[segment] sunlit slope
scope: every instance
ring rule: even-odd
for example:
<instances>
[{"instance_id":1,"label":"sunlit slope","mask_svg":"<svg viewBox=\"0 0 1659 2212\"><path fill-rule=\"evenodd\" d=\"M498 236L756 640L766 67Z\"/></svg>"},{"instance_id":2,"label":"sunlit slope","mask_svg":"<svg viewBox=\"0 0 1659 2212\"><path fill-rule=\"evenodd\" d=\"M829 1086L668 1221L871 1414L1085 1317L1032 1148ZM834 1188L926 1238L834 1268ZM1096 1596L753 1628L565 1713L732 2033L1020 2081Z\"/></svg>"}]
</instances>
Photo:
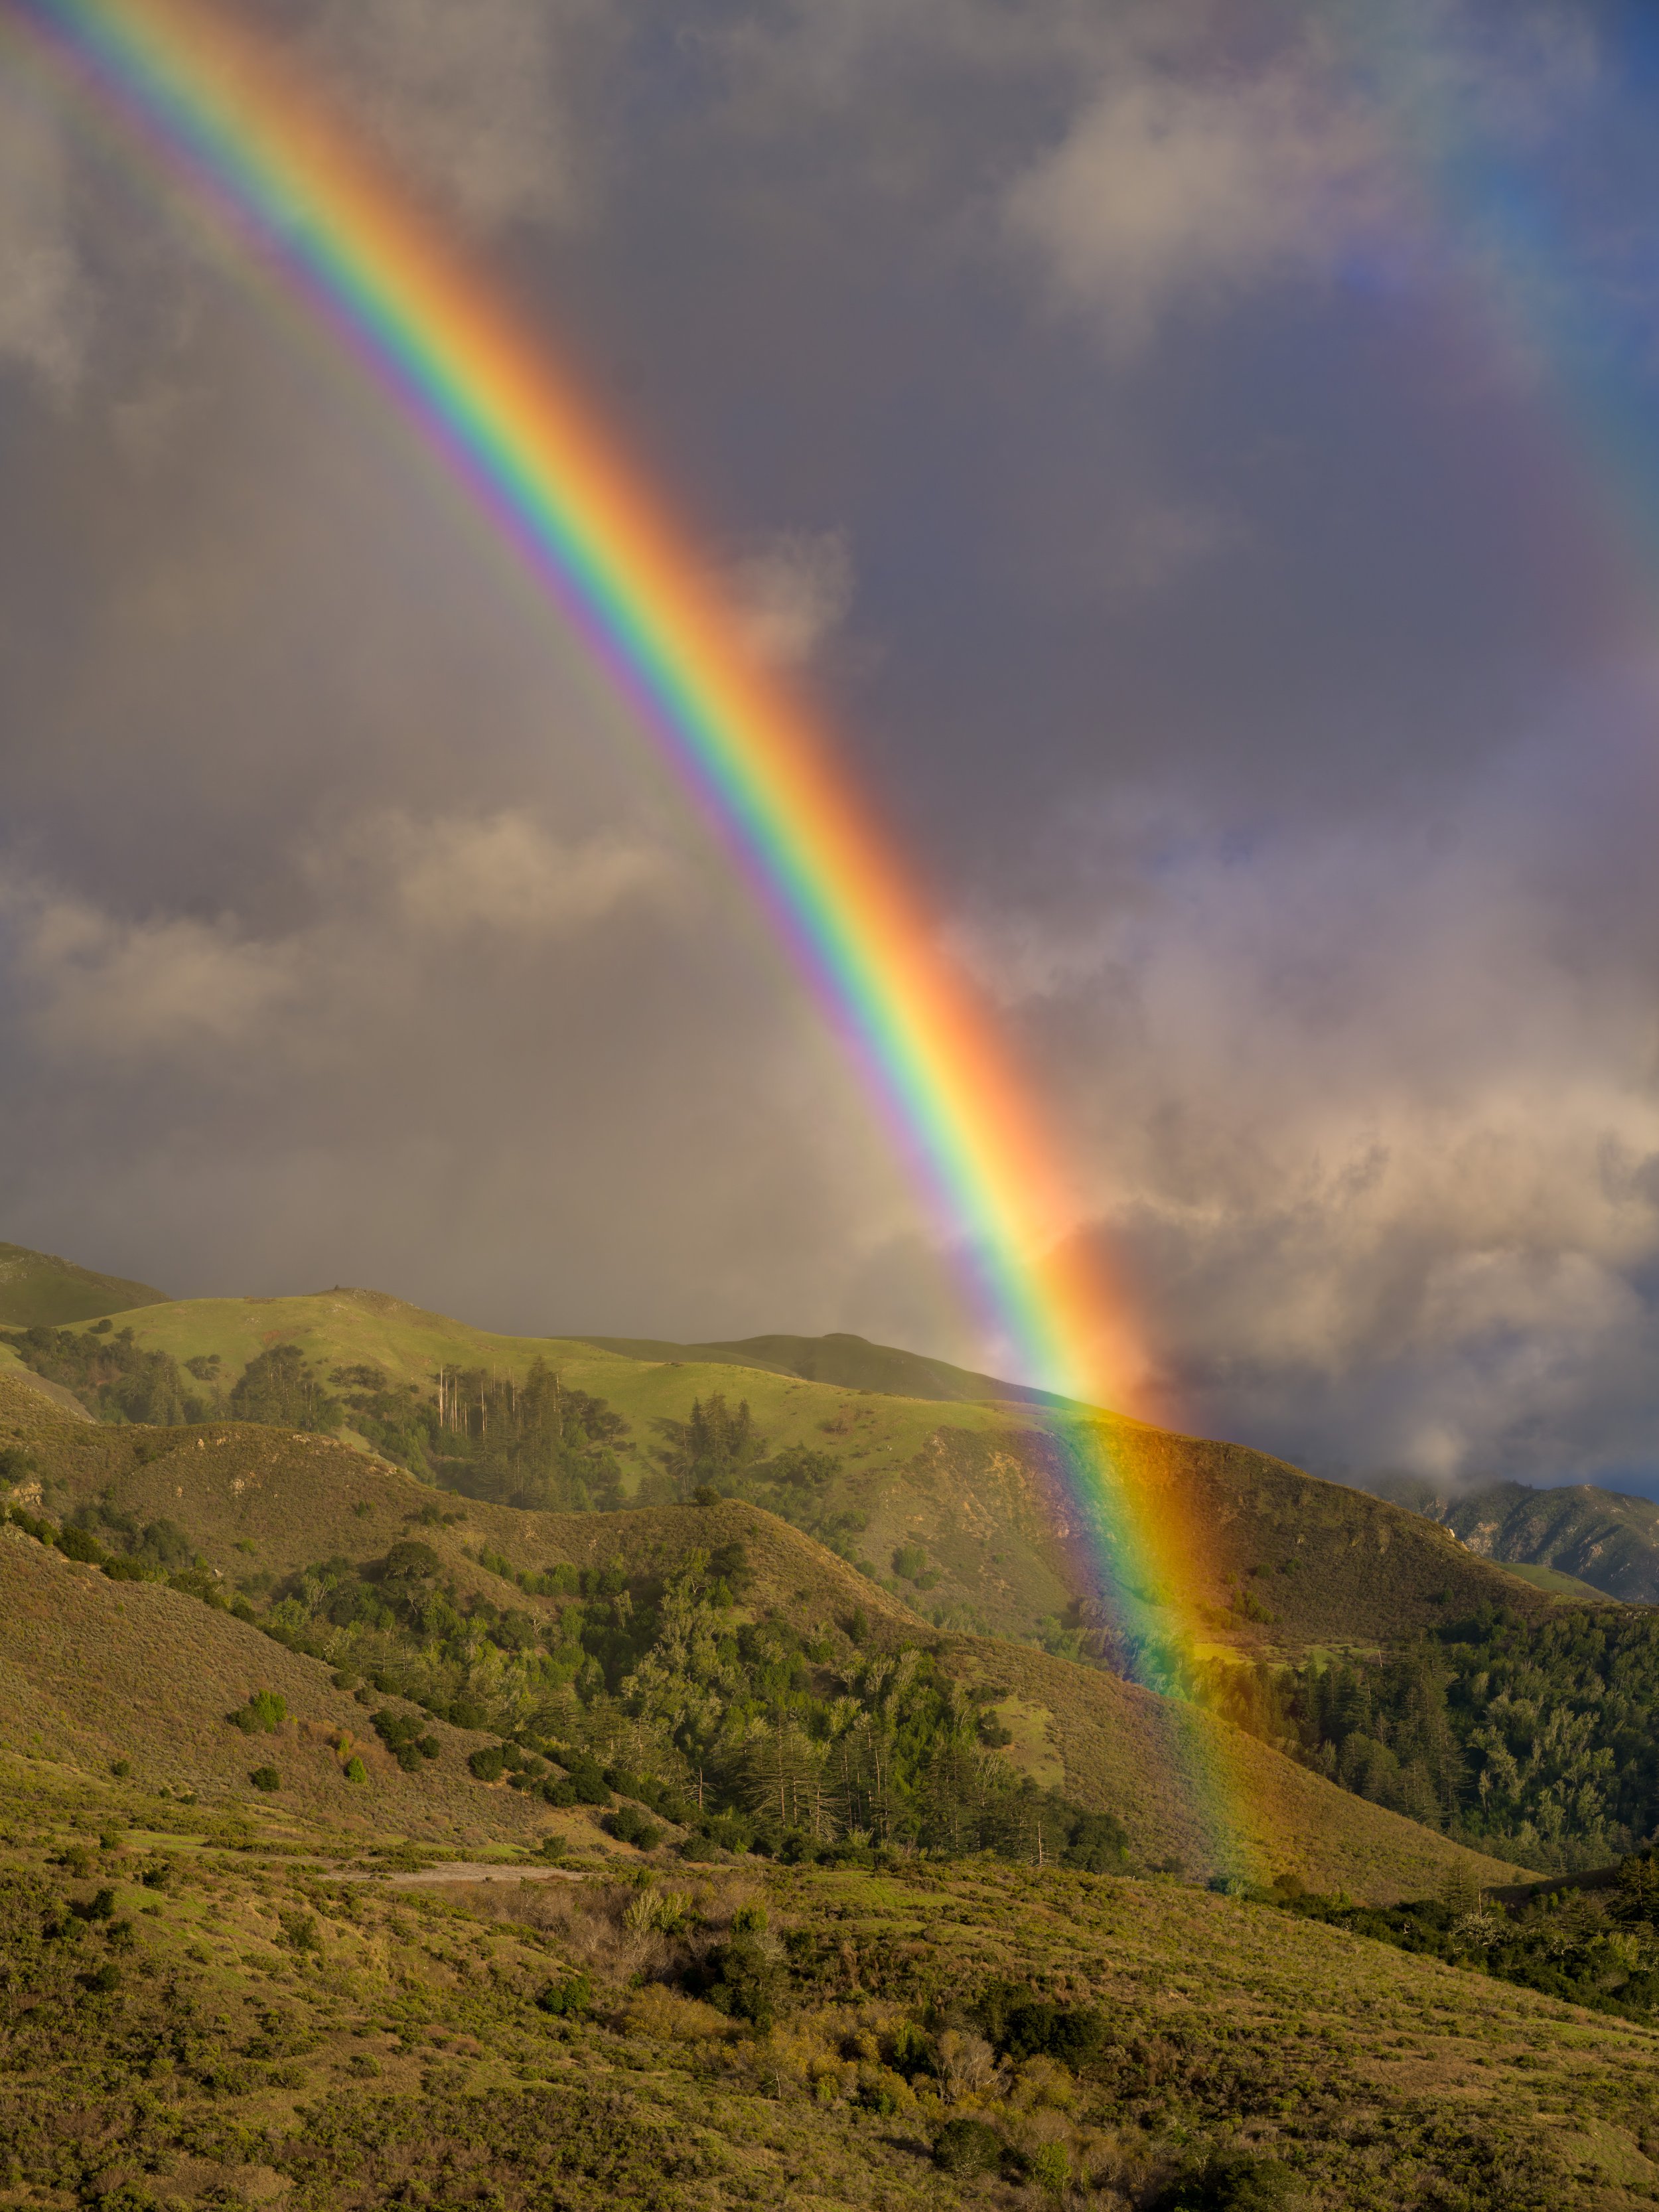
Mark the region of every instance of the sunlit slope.
<instances>
[{"instance_id":1,"label":"sunlit slope","mask_svg":"<svg viewBox=\"0 0 1659 2212\"><path fill-rule=\"evenodd\" d=\"M15 2205L162 2202L184 2212L252 2204L681 2207L683 2212L788 2204L860 2212L988 2212L992 2205L1227 2203L1317 2212L1526 2212L1556 2207L1627 2212L1653 2201L1652 2031L1247 1902L1178 1884L982 1863L885 1869L674 1868L696 1915L685 1934L643 1942L627 1917L641 1893L621 1881L465 1882L418 1890L364 1876L361 1854L323 1821L259 1825L0 1755L0 2032L7 2048L6 2156ZM893 2072L900 2039L927 2054L962 2053L982 1991L1005 1984L1100 2014L1105 2048L1077 2070L1047 2057L977 2081L966 2069ZM696 1996L700 1965L758 1905L788 1966L772 2028L723 2015ZM944 2123L976 2118L1025 2162L1057 2143L1080 2183L1066 2192L942 2168L932 2154ZM555 2018L538 2001L579 1965L591 1979L591 2010ZM1204 2168L1220 2153L1230 2195L1212 2193Z\"/></svg>"},{"instance_id":2,"label":"sunlit slope","mask_svg":"<svg viewBox=\"0 0 1659 2212\"><path fill-rule=\"evenodd\" d=\"M632 1576L671 1571L696 1551L740 1541L753 1577L740 1611L844 1638L856 1614L867 1645L932 1640L927 1625L817 1543L771 1516L737 1503L565 1516L435 1498L406 1474L338 1444L274 1430L228 1425L199 1431L94 1430L57 1422L47 1412L30 1431L49 1501L61 1511L96 1498L141 1523L164 1516L181 1529L229 1588L240 1574L285 1575L331 1556L373 1563L415 1529L459 1589L501 1601L505 1585L471 1554L485 1549L520 1570L619 1565ZM1310 1884L1388 1899L1431 1887L1449 1864L1474 1864L1484 1881L1516 1877L1327 1783L1222 1722L1189 1713L1102 1673L999 1641L958 1636L944 1641L953 1670L1001 1691L1015 1739L1007 1755L1025 1771L1121 1819L1144 1864L1176 1858L1192 1873L1259 1877L1294 1870ZM258 1686L306 1688L306 1724L364 1730L362 1710L328 1687L327 1671L185 1596L145 1584L110 1584L91 1570L61 1565L16 1534L5 1540L0 1657L45 1700L77 1751L116 1757L124 1741L160 1747L172 1711L195 1715L174 1746L201 1786L234 1790L252 1764L243 1739L222 1729L222 1714ZM319 1808L337 1818L354 1801L323 1758L314 1779ZM489 1821L489 1805L443 1805L443 1818ZM514 1592L513 1603L550 1620L553 1600ZM1205 1823L1224 1802L1238 1808L1237 1821ZM19 1410L0 1387L0 1425ZM452 1778L467 1799L457 1753ZM427 1519L435 1503L453 1519Z\"/></svg>"},{"instance_id":3,"label":"sunlit slope","mask_svg":"<svg viewBox=\"0 0 1659 2212\"><path fill-rule=\"evenodd\" d=\"M484 1740L421 1717L443 1748L410 1776L381 1748L362 1705L332 1686L327 1668L271 1641L252 1626L156 1583L112 1583L96 1570L66 1560L14 1528L0 1528L0 1747L90 1775L107 1775L113 1762L125 1759L142 1784L196 1794L204 1804L263 1802L349 1826L373 1826L465 1845L547 1827L518 1794L480 1790L465 1771L465 1753ZM260 1689L281 1693L290 1717L276 1734L249 1736L228 1724L226 1716ZM252 1770L274 1763L283 1786L273 1796L252 1786ZM354 1753L368 1770L367 1783L348 1781L343 1769Z\"/></svg>"},{"instance_id":4,"label":"sunlit slope","mask_svg":"<svg viewBox=\"0 0 1659 2212\"><path fill-rule=\"evenodd\" d=\"M941 1402L1065 1405L1056 1395L963 1370L943 1360L873 1342L843 1331L815 1337L776 1334L732 1340L684 1344L662 1340L585 1335L580 1341L641 1361L730 1364L854 1389Z\"/></svg>"},{"instance_id":5,"label":"sunlit slope","mask_svg":"<svg viewBox=\"0 0 1659 2212\"><path fill-rule=\"evenodd\" d=\"M167 1294L149 1285L90 1270L69 1261L13 1244L0 1243L0 1327L62 1326L167 1302Z\"/></svg>"},{"instance_id":6,"label":"sunlit slope","mask_svg":"<svg viewBox=\"0 0 1659 2212\"><path fill-rule=\"evenodd\" d=\"M1242 1874L1260 1884L1293 1872L1312 1887L1375 1901L1434 1893L1453 1868L1467 1869L1484 1886L1526 1879L1523 1872L1446 1840L1425 1827L1347 1793L1222 1720L1159 1697L1115 1676L999 1640L964 1638L950 1643L951 1663L966 1679L1000 1692L996 1711L1015 1737L1009 1755L1037 1782L1063 1787L1079 1802L1111 1807L1123 1821L1142 1863L1157 1865L1168 1855L1188 1875Z\"/></svg>"},{"instance_id":7,"label":"sunlit slope","mask_svg":"<svg viewBox=\"0 0 1659 2212\"><path fill-rule=\"evenodd\" d=\"M1413 1634L1490 1603L1536 1608L1548 1599L1472 1553L1424 1517L1240 1446L1179 1436L1108 1414L1083 1417L1050 1407L903 1397L750 1366L635 1358L577 1340L517 1338L483 1332L374 1291L343 1290L299 1298L190 1300L141 1310L125 1318L138 1342L182 1360L216 1352L231 1376L270 1345L295 1342L322 1371L368 1363L424 1389L445 1365L522 1376L541 1358L573 1386L606 1400L631 1425L623 1459L630 1485L650 1468L662 1419L684 1420L695 1401L717 1393L750 1403L757 1427L774 1448L799 1443L832 1455L839 1468L825 1506L867 1516L852 1548L900 1596L948 1626L1024 1638L1070 1619L1097 1586L1100 1563L1083 1535L1067 1471L1067 1433L1085 1417L1103 1435L1108 1451L1190 1499L1194 1524L1207 1531L1209 1567L1194 1594L1217 1639L1264 1650L1315 1644L1372 1643ZM893 1582L895 1554L920 1548L927 1585Z\"/></svg>"}]
</instances>

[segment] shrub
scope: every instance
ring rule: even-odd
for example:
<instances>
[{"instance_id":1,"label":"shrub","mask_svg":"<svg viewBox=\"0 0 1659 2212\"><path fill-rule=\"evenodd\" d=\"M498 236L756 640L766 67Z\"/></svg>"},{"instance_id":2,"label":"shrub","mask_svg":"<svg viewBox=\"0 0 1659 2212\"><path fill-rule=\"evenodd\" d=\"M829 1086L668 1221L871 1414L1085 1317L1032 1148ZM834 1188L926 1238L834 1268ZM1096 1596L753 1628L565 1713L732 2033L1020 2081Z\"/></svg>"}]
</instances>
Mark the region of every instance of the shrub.
<instances>
[{"instance_id":1,"label":"shrub","mask_svg":"<svg viewBox=\"0 0 1659 2212\"><path fill-rule=\"evenodd\" d=\"M153 1578L153 1571L140 1560L131 1558L112 1558L104 1561L102 1570L106 1577L116 1582L147 1581Z\"/></svg>"},{"instance_id":2,"label":"shrub","mask_svg":"<svg viewBox=\"0 0 1659 2212\"><path fill-rule=\"evenodd\" d=\"M367 1768L360 1756L353 1754L347 1761L343 1769L344 1778L349 1783L356 1784L367 1784L369 1778Z\"/></svg>"},{"instance_id":3,"label":"shrub","mask_svg":"<svg viewBox=\"0 0 1659 2212\"><path fill-rule=\"evenodd\" d=\"M1067 1842L1062 1854L1062 1863L1097 1873L1119 1871L1127 1864L1127 1837L1121 1823L1109 1814L1085 1811L1073 1820Z\"/></svg>"},{"instance_id":4,"label":"shrub","mask_svg":"<svg viewBox=\"0 0 1659 2212\"><path fill-rule=\"evenodd\" d=\"M58 1547L69 1559L82 1563L103 1565L108 1556L103 1547L88 1531L79 1528L67 1527L60 1530L56 1540Z\"/></svg>"},{"instance_id":5,"label":"shrub","mask_svg":"<svg viewBox=\"0 0 1659 2212\"><path fill-rule=\"evenodd\" d=\"M1044 2143L1036 2149L1030 2161L1030 2179L1048 2193L1057 2196L1066 2190L1071 2178L1070 2159L1063 2145L1053 2142Z\"/></svg>"},{"instance_id":6,"label":"shrub","mask_svg":"<svg viewBox=\"0 0 1659 2212\"><path fill-rule=\"evenodd\" d=\"M267 1792L275 1792L282 1787L279 1771L274 1765L264 1765L252 1771L248 1778L252 1786Z\"/></svg>"},{"instance_id":7,"label":"shrub","mask_svg":"<svg viewBox=\"0 0 1659 2212\"><path fill-rule=\"evenodd\" d=\"M120 1986L121 1977L119 1969L112 1962L106 1961L95 1969L80 1978L80 1986L90 1993L106 1994Z\"/></svg>"},{"instance_id":8,"label":"shrub","mask_svg":"<svg viewBox=\"0 0 1659 2212\"><path fill-rule=\"evenodd\" d=\"M995 2172L1001 2165L1004 2145L995 2130L985 2122L963 2116L946 2122L934 2141L933 2162L945 2172L956 2173Z\"/></svg>"},{"instance_id":9,"label":"shrub","mask_svg":"<svg viewBox=\"0 0 1659 2212\"><path fill-rule=\"evenodd\" d=\"M586 2013L591 2007L592 2000L592 1984L586 1973L578 1971L556 1982L549 1983L535 2001L541 2010L556 2017L574 2017Z\"/></svg>"},{"instance_id":10,"label":"shrub","mask_svg":"<svg viewBox=\"0 0 1659 2212\"><path fill-rule=\"evenodd\" d=\"M230 1723L246 1734L276 1734L287 1719L286 1702L280 1694L270 1691L259 1691L250 1695L245 1705L227 1716Z\"/></svg>"},{"instance_id":11,"label":"shrub","mask_svg":"<svg viewBox=\"0 0 1659 2212\"><path fill-rule=\"evenodd\" d=\"M1158 2212L1288 2212L1297 2201L1293 2175L1280 2161L1238 2152L1214 2156L1173 2185L1157 2199Z\"/></svg>"},{"instance_id":12,"label":"shrub","mask_svg":"<svg viewBox=\"0 0 1659 2212\"><path fill-rule=\"evenodd\" d=\"M422 1759L436 1759L441 1747L436 1736L424 1730L421 1721L411 1716L398 1716L383 1708L371 1714L371 1725L405 1771L416 1771Z\"/></svg>"},{"instance_id":13,"label":"shrub","mask_svg":"<svg viewBox=\"0 0 1659 2212\"><path fill-rule=\"evenodd\" d=\"M493 1784L500 1780L505 1768L505 1753L500 1746L480 1747L470 1755L468 1763L470 1771L475 1778L485 1784Z\"/></svg>"},{"instance_id":14,"label":"shrub","mask_svg":"<svg viewBox=\"0 0 1659 2212\"><path fill-rule=\"evenodd\" d=\"M131 1761L125 1759L118 1759L111 1763L110 1768L111 1775L116 1778L128 1778L133 1771Z\"/></svg>"},{"instance_id":15,"label":"shrub","mask_svg":"<svg viewBox=\"0 0 1659 2212\"><path fill-rule=\"evenodd\" d=\"M753 1934L736 1933L729 1942L714 1948L704 1960L700 1978L707 2001L715 2008L734 2018L747 2021L763 2035L770 2031L775 2013L780 1977L778 1966Z\"/></svg>"},{"instance_id":16,"label":"shrub","mask_svg":"<svg viewBox=\"0 0 1659 2212\"><path fill-rule=\"evenodd\" d=\"M611 1836L643 1851L653 1850L662 1839L663 1829L631 1805L624 1805L605 1816L603 1825Z\"/></svg>"}]
</instances>

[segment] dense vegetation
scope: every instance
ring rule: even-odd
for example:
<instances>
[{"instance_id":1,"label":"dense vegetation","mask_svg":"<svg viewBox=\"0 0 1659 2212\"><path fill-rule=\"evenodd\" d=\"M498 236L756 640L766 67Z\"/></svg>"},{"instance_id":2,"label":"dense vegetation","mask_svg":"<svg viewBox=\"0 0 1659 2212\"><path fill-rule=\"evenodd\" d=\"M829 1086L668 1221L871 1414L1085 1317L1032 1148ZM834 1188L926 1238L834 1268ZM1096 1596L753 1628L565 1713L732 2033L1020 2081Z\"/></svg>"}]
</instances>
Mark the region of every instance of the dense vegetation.
<instances>
[{"instance_id":1,"label":"dense vegetation","mask_svg":"<svg viewBox=\"0 0 1659 2212\"><path fill-rule=\"evenodd\" d=\"M1604 1864L1644 1843L1659 1829L1659 1612L1561 1606L1538 1620L1493 1608L1382 1656L1282 1667L1212 1668L1202 1685L1207 1699L1238 1723L1357 1793L1495 1855L1552 1870Z\"/></svg>"},{"instance_id":2,"label":"dense vegetation","mask_svg":"<svg viewBox=\"0 0 1659 2212\"><path fill-rule=\"evenodd\" d=\"M700 2212L804 2199L863 2212L1066 2203L1152 2212L1553 2212L1569 2203L1612 2212L1651 2202L1650 2039L1613 2019L1589 2042L1583 2021L1540 1999L1249 1904L1185 1889L1030 1867L688 1869L465 1885L421 1896L387 1885L387 1854L360 1855L324 1832L288 1839L133 1800L125 1819L95 1793L70 1805L27 1795L0 1769L0 2187L10 2200L135 2212L284 2200L320 2212L375 2203L568 2212L601 2202L643 2212Z\"/></svg>"},{"instance_id":3,"label":"dense vegetation","mask_svg":"<svg viewBox=\"0 0 1659 2212\"><path fill-rule=\"evenodd\" d=\"M261 1622L272 1635L329 1662L344 1680L362 1677L464 1727L489 1727L506 1738L514 1783L560 1791L572 1770L573 1744L625 1780L610 1784L729 1846L806 1857L838 1845L854 1853L899 1844L954 1856L987 1849L1011 1857L1103 1866L1123 1863L1121 1827L1024 1782L995 1749L1002 1731L923 1650L861 1653L862 1622L854 1613L838 1632L805 1632L782 1620L738 1620L732 1606L749 1574L740 1545L699 1554L666 1577L610 1568L518 1576L505 1559L486 1553L480 1562L506 1582L558 1602L555 1618L456 1592L428 1545L410 1538L371 1569L333 1559L284 1583Z\"/></svg>"},{"instance_id":4,"label":"dense vegetation","mask_svg":"<svg viewBox=\"0 0 1659 2212\"><path fill-rule=\"evenodd\" d=\"M1648 1853L1626 1856L1611 1885L1541 1889L1505 1908L1469 1882L1450 1879L1439 1897L1382 1908L1306 1893L1295 1879L1281 1880L1272 1900L1292 1913L1324 1921L1407 1951L1468 1966L1583 2007L1651 2023L1659 2022L1659 1861Z\"/></svg>"}]
</instances>

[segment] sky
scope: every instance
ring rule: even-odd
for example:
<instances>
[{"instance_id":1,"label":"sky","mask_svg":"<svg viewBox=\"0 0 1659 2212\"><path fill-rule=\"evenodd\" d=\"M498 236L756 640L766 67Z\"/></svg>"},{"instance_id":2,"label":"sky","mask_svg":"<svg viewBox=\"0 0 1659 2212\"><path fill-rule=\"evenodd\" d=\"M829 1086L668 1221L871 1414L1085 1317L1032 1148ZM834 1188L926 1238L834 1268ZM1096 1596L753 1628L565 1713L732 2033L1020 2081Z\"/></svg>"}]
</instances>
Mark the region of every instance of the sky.
<instances>
[{"instance_id":1,"label":"sky","mask_svg":"<svg viewBox=\"0 0 1659 2212\"><path fill-rule=\"evenodd\" d=\"M583 377L687 531L754 649L815 703L1043 1103L1157 1363L1169 1417L1354 1480L1384 1470L1659 1488L1659 58L1639 11L1608 3L1136 0L697 0L672 12L576 0L242 0ZM131 161L9 33L0 4L0 1235L191 1296L370 1285L497 1328L708 1337L841 1328L993 1367L939 1236L821 1021L691 808L568 633L379 398L204 214Z\"/></svg>"}]
</instances>

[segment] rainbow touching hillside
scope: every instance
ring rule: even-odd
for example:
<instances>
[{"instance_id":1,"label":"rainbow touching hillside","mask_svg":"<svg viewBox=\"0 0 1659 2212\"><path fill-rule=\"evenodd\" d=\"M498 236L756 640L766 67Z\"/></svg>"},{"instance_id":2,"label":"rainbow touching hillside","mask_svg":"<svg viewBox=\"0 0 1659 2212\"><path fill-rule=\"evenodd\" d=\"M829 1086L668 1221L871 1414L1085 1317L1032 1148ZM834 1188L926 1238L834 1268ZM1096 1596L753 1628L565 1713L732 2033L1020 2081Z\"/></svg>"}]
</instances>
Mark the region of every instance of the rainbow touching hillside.
<instances>
[{"instance_id":1,"label":"rainbow touching hillside","mask_svg":"<svg viewBox=\"0 0 1659 2212\"><path fill-rule=\"evenodd\" d=\"M234 221L252 257L324 325L474 498L599 660L697 805L793 956L960 1264L966 1295L1026 1381L1085 1402L1137 1408L1148 1391L1150 1363L1121 1294L1078 1224L1084 1206L1006 1049L943 954L927 902L799 703L750 662L698 562L542 338L526 331L447 242L439 226L379 173L286 61L195 0L7 0L0 15L155 174L180 176L204 206ZM1197 1537L1175 1495L1079 1419L1072 1449L1076 1508L1132 1632L1188 1626L1181 1595Z\"/></svg>"}]
</instances>

